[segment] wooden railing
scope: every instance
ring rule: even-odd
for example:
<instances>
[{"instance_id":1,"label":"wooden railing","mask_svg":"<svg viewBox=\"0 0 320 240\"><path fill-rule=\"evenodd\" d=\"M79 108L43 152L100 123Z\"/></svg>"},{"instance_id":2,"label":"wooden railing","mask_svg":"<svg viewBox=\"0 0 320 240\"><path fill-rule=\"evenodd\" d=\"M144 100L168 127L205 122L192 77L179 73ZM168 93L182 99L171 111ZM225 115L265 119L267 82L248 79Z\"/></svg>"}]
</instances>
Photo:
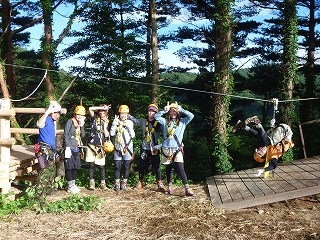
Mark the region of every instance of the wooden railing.
<instances>
[{"instance_id":1,"label":"wooden railing","mask_svg":"<svg viewBox=\"0 0 320 240\"><path fill-rule=\"evenodd\" d=\"M11 100L5 98L0 100L0 186L2 193L7 193L11 187L10 178L9 173L10 175L10 171L11 149L16 142L14 138L12 138L11 134L19 133L32 134L39 134L39 128L10 128L10 122L11 118L17 114L21 113L30 114L43 114L46 110L46 108L11 108ZM63 134L63 129L59 129L56 133L59 134ZM62 109L63 112L66 113L66 109Z\"/></svg>"}]
</instances>

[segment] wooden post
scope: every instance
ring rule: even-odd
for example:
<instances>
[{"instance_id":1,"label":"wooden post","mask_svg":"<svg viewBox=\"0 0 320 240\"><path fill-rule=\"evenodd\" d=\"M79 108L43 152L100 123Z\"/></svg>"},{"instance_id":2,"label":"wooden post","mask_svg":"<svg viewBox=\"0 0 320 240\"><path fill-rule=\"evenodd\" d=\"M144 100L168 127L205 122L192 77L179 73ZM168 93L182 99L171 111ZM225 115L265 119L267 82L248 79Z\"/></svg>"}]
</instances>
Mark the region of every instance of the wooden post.
<instances>
[{"instance_id":1,"label":"wooden post","mask_svg":"<svg viewBox=\"0 0 320 240\"><path fill-rule=\"evenodd\" d=\"M0 184L1 192L4 194L9 192L11 185L10 181L9 180L9 175L10 161L11 157L10 152L11 144L7 144L12 141L11 140L10 127L10 119L11 115L10 106L10 99L0 99L0 111L2 111L2 113L0 119L0 139L2 142L0 145ZM5 113L9 113L6 115L5 117Z\"/></svg>"},{"instance_id":2,"label":"wooden post","mask_svg":"<svg viewBox=\"0 0 320 240\"><path fill-rule=\"evenodd\" d=\"M301 139L303 150L305 160L307 157L305 146L304 138L302 129L302 125L300 124L299 123L299 128Z\"/></svg>"}]
</instances>

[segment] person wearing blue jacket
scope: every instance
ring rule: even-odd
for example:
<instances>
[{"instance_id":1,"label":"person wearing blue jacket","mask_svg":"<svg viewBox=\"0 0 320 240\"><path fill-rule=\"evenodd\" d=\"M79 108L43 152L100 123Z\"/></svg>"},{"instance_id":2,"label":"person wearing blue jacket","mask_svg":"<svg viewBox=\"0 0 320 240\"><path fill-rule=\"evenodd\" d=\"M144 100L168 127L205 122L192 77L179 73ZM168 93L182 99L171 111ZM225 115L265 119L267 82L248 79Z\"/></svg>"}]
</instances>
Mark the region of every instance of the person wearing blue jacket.
<instances>
[{"instance_id":1,"label":"person wearing blue jacket","mask_svg":"<svg viewBox=\"0 0 320 240\"><path fill-rule=\"evenodd\" d=\"M194 114L182 108L177 102L170 104L168 103L164 109L155 114L154 118L163 126L163 141L161 145L161 149L162 155L164 161L163 162L166 166L166 172L168 187L168 194L173 194L172 179L172 172L173 168L178 172L182 180L185 187L185 196L193 196L194 194L190 188L188 183L188 179L184 168L183 147L183 137L186 126L193 118ZM167 113L167 118L163 117Z\"/></svg>"}]
</instances>

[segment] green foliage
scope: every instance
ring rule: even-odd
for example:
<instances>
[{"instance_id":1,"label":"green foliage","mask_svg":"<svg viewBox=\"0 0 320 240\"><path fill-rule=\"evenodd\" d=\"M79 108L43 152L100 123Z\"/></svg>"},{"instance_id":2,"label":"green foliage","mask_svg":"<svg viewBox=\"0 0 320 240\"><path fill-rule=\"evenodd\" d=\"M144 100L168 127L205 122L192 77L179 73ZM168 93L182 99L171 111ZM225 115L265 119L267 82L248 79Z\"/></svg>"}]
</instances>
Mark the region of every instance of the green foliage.
<instances>
[{"instance_id":1,"label":"green foliage","mask_svg":"<svg viewBox=\"0 0 320 240\"><path fill-rule=\"evenodd\" d=\"M1 194L0 197L0 217L3 217L7 215L14 214L19 214L24 209L30 208L33 206L34 202L34 200L28 195L22 197L15 200L11 200L14 196L14 192L11 192L7 194Z\"/></svg>"},{"instance_id":2,"label":"green foliage","mask_svg":"<svg viewBox=\"0 0 320 240\"><path fill-rule=\"evenodd\" d=\"M213 149L212 158L214 162L215 170L216 173L225 173L235 171L230 162L232 160L228 152L226 147L222 141L218 133L213 139Z\"/></svg>"},{"instance_id":3,"label":"green foliage","mask_svg":"<svg viewBox=\"0 0 320 240\"><path fill-rule=\"evenodd\" d=\"M38 207L35 209L38 214L41 213L47 213L52 212L56 213L65 212L73 212L88 211L99 210L101 207L103 202L98 196L92 195L82 197L82 196L75 194L77 195L71 195L70 197L54 202L50 202L44 205L45 206Z\"/></svg>"}]
</instances>

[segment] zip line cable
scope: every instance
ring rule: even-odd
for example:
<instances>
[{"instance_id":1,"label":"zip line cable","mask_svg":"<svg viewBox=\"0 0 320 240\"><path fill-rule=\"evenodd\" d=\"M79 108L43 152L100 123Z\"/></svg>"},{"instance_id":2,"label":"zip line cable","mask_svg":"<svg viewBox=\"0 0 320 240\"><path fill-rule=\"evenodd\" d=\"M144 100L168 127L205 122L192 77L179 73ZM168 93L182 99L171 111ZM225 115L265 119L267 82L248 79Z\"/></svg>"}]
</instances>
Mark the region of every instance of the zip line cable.
<instances>
[{"instance_id":1,"label":"zip line cable","mask_svg":"<svg viewBox=\"0 0 320 240\"><path fill-rule=\"evenodd\" d=\"M102 77L103 79L117 81L131 83L144 85L155 86L180 90L193 92L209 94L228 97L241 99L258 101L265 102L269 102L273 103L272 99L268 100L264 99L249 97L242 96L238 95L227 94L201 90L196 89L192 89L172 86L160 84L156 84L141 82L132 80L122 79L107 77ZM26 99L32 95L39 87L44 80L48 71L52 72L56 72L58 73L62 71L60 70L48 70L40 68L37 68L19 65L7 64L3 64L6 65L13 66L17 67L26 68L37 70L46 70L45 74L43 78L37 87L28 97L18 100L11 100L14 101L21 101ZM319 100L320 98L318 97L316 98L292 99L282 100L278 100L279 103L292 102L306 101L313 100ZM92 77L88 75L83 75L85 77L90 77L88 78Z\"/></svg>"}]
</instances>

